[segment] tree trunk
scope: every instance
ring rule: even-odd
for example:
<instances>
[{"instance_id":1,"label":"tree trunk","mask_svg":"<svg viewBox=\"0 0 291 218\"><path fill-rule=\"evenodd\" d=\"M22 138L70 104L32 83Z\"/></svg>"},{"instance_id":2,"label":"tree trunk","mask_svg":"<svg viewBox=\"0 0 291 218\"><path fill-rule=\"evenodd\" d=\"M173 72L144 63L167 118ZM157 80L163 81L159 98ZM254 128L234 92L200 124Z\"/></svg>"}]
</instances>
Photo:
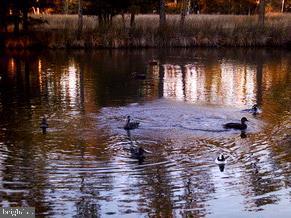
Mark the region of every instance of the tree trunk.
<instances>
[{"instance_id":1,"label":"tree trunk","mask_svg":"<svg viewBox=\"0 0 291 218\"><path fill-rule=\"evenodd\" d=\"M1 0L0 7L0 32L5 32L7 31L7 27L6 18L7 20L6 15L7 17L6 12L8 9L7 2L2 0Z\"/></svg>"},{"instance_id":2,"label":"tree trunk","mask_svg":"<svg viewBox=\"0 0 291 218\"><path fill-rule=\"evenodd\" d=\"M6 16L5 15L1 15L0 18L0 32L6 32L7 28L5 27L7 27L6 22Z\"/></svg>"},{"instance_id":3,"label":"tree trunk","mask_svg":"<svg viewBox=\"0 0 291 218\"><path fill-rule=\"evenodd\" d=\"M188 0L183 0L182 2L181 15L180 24L180 28L183 29L184 27L185 19L188 7Z\"/></svg>"},{"instance_id":4,"label":"tree trunk","mask_svg":"<svg viewBox=\"0 0 291 218\"><path fill-rule=\"evenodd\" d=\"M19 33L19 25L20 21L19 23L20 18L19 20L19 14L15 14L14 17L14 33L17 34Z\"/></svg>"},{"instance_id":5,"label":"tree trunk","mask_svg":"<svg viewBox=\"0 0 291 218\"><path fill-rule=\"evenodd\" d=\"M281 12L284 13L285 4L285 0L282 0Z\"/></svg>"},{"instance_id":6,"label":"tree trunk","mask_svg":"<svg viewBox=\"0 0 291 218\"><path fill-rule=\"evenodd\" d=\"M78 9L78 25L77 38L80 39L82 33L83 25L83 20L82 5L82 0L79 0Z\"/></svg>"},{"instance_id":7,"label":"tree trunk","mask_svg":"<svg viewBox=\"0 0 291 218\"><path fill-rule=\"evenodd\" d=\"M98 15L98 19L99 27L102 27L104 22L103 20L103 16L102 13L99 13Z\"/></svg>"},{"instance_id":8,"label":"tree trunk","mask_svg":"<svg viewBox=\"0 0 291 218\"><path fill-rule=\"evenodd\" d=\"M68 14L69 12L69 2L68 1L70 0L65 0L65 14Z\"/></svg>"},{"instance_id":9,"label":"tree trunk","mask_svg":"<svg viewBox=\"0 0 291 218\"><path fill-rule=\"evenodd\" d=\"M133 28L135 27L135 12L132 11L131 13L130 22L130 27Z\"/></svg>"},{"instance_id":10,"label":"tree trunk","mask_svg":"<svg viewBox=\"0 0 291 218\"><path fill-rule=\"evenodd\" d=\"M265 25L264 24L265 18L265 0L260 0L259 7L259 17L258 21L261 26Z\"/></svg>"},{"instance_id":11,"label":"tree trunk","mask_svg":"<svg viewBox=\"0 0 291 218\"><path fill-rule=\"evenodd\" d=\"M165 26L166 22L166 18L165 7L165 0L159 0L160 6L160 10L159 14L160 20L160 24L159 22L160 27L161 27Z\"/></svg>"},{"instance_id":12,"label":"tree trunk","mask_svg":"<svg viewBox=\"0 0 291 218\"><path fill-rule=\"evenodd\" d=\"M123 11L121 15L122 17L122 21L124 30L126 28L126 24L124 12Z\"/></svg>"},{"instance_id":13,"label":"tree trunk","mask_svg":"<svg viewBox=\"0 0 291 218\"><path fill-rule=\"evenodd\" d=\"M30 9L25 6L23 9L23 30L24 32L28 32L28 10Z\"/></svg>"}]
</instances>

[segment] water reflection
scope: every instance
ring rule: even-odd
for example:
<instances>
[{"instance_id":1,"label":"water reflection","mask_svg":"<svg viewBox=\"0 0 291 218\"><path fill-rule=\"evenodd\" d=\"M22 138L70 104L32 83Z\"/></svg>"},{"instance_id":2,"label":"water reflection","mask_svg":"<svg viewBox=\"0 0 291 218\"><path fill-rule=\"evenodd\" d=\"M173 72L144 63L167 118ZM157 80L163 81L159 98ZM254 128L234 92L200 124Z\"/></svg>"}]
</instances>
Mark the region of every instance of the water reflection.
<instances>
[{"instance_id":1,"label":"water reflection","mask_svg":"<svg viewBox=\"0 0 291 218\"><path fill-rule=\"evenodd\" d=\"M98 216L159 216L166 217L177 216L214 217L224 212L231 216L239 211L244 216L272 216L273 207L283 216L287 216L290 191L290 134L289 122L290 118L290 53L285 51L245 50L203 50L156 50L130 51L64 52L27 53L15 52L0 56L0 184L1 206L36 206L36 213L41 216L70 216L87 217L94 213ZM247 132L210 132L198 134L197 128L212 130L219 129L225 120L238 119L243 115L239 110L251 107L256 102L262 110L261 115L250 118L251 122ZM150 152L141 164L131 158L128 148L132 143L141 146ZM127 134L122 127L126 116L132 114L141 122L141 127ZM229 162L223 170L219 169L213 160L220 152L229 155ZM45 114L49 123L48 133L43 136L38 125ZM146 80L136 80L131 77L133 71L147 74ZM151 59L159 60L157 64L148 64Z\"/></svg>"},{"instance_id":2,"label":"water reflection","mask_svg":"<svg viewBox=\"0 0 291 218\"><path fill-rule=\"evenodd\" d=\"M208 103L213 104L236 105L240 106L247 105L251 105L257 101L257 86L261 85L256 83L256 69L251 66L240 66L230 61L228 62L224 60L221 64L217 65L218 69L214 70L205 68L206 67L187 64L183 66L172 65L168 64L164 65L163 92L163 97L179 100L184 100L193 103ZM181 69L184 69L183 74Z\"/></svg>"}]
</instances>

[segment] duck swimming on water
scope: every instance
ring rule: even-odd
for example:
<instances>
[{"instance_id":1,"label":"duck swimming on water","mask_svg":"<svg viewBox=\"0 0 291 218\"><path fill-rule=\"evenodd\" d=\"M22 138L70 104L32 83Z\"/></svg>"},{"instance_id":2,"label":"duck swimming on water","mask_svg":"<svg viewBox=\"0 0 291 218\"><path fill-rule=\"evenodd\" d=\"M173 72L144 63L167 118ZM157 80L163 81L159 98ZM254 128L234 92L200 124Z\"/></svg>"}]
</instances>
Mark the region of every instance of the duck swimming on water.
<instances>
[{"instance_id":1,"label":"duck swimming on water","mask_svg":"<svg viewBox=\"0 0 291 218\"><path fill-rule=\"evenodd\" d=\"M242 110L242 112L246 112L251 113L254 115L256 115L258 112L258 106L259 105L255 104L251 107L253 108Z\"/></svg>"},{"instance_id":2,"label":"duck swimming on water","mask_svg":"<svg viewBox=\"0 0 291 218\"><path fill-rule=\"evenodd\" d=\"M138 128L140 123L138 122L130 122L130 116L127 116L127 120L125 125L124 126L125 131L126 130L130 130Z\"/></svg>"},{"instance_id":3,"label":"duck swimming on water","mask_svg":"<svg viewBox=\"0 0 291 218\"><path fill-rule=\"evenodd\" d=\"M141 147L139 147L131 146L130 150L132 158L139 159L137 160L142 160L146 157L144 156L145 150Z\"/></svg>"},{"instance_id":4,"label":"duck swimming on water","mask_svg":"<svg viewBox=\"0 0 291 218\"><path fill-rule=\"evenodd\" d=\"M215 160L215 162L218 166L220 171L223 172L225 167L226 162L227 163L226 159L227 159L227 157L225 158L223 154L220 154Z\"/></svg>"},{"instance_id":5,"label":"duck swimming on water","mask_svg":"<svg viewBox=\"0 0 291 218\"><path fill-rule=\"evenodd\" d=\"M246 117L242 117L241 119L241 123L227 123L223 125L224 128L229 129L236 129L243 130L247 128L247 124L246 126L245 122L248 121Z\"/></svg>"},{"instance_id":6,"label":"duck swimming on water","mask_svg":"<svg viewBox=\"0 0 291 218\"><path fill-rule=\"evenodd\" d=\"M215 160L216 163L219 164L226 164L226 159L223 154L220 154Z\"/></svg>"},{"instance_id":7,"label":"duck swimming on water","mask_svg":"<svg viewBox=\"0 0 291 218\"><path fill-rule=\"evenodd\" d=\"M45 134L46 134L46 131L48 127L48 125L46 117L44 116L42 119L40 126L41 130L42 128L42 133Z\"/></svg>"}]
</instances>

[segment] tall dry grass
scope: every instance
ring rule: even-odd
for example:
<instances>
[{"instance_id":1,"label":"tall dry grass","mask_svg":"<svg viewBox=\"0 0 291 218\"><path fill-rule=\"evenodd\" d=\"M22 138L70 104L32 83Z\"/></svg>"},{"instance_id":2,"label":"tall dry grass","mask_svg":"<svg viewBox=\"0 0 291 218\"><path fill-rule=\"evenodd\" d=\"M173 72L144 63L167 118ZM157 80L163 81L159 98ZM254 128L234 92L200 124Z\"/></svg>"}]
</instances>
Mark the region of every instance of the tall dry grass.
<instances>
[{"instance_id":1,"label":"tall dry grass","mask_svg":"<svg viewBox=\"0 0 291 218\"><path fill-rule=\"evenodd\" d=\"M219 15L193 15L187 16L184 28L180 28L180 15L167 15L167 25L162 29L159 28L159 19L158 15L140 15L136 16L136 24L134 28L130 28L129 23L130 17L125 15L125 24L120 16L115 17L111 26L98 26L98 19L93 16L84 16L83 21L84 25L82 34L80 39L77 39L77 27L78 19L77 15L47 15L41 18L49 22L35 29L37 38L45 45L51 48L113 48L148 47L183 47L206 46L279 46L290 45L291 39L291 14L270 14L266 16L265 26L258 25L257 16Z\"/></svg>"}]
</instances>

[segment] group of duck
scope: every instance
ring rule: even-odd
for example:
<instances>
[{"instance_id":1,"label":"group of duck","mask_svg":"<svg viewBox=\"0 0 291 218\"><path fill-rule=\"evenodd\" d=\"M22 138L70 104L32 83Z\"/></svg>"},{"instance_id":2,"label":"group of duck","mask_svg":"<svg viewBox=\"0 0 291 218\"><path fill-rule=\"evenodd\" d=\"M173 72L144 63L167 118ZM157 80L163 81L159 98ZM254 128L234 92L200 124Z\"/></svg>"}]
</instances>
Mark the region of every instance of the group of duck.
<instances>
[{"instance_id":1,"label":"group of duck","mask_svg":"<svg viewBox=\"0 0 291 218\"><path fill-rule=\"evenodd\" d=\"M243 131L247 129L247 124L245 123L249 120L245 117L241 117L241 123L227 123L222 126L226 129L232 129L241 130ZM145 157L144 155L146 151L141 147L133 146L133 144L130 148L130 153L131 151L132 156L140 161L144 159ZM139 127L140 123L136 121L131 121L131 117L127 115L127 119L125 124L123 128L128 131L129 134L130 130L136 129ZM223 171L226 160L228 158L223 156L225 155L221 154L216 158L215 162L219 165L220 170ZM42 134L46 134L48 126L48 123L46 117L43 117L39 127L42 129ZM255 104L249 109L242 110L242 112L247 112L252 114L255 115L258 113L258 106Z\"/></svg>"},{"instance_id":2,"label":"group of duck","mask_svg":"<svg viewBox=\"0 0 291 218\"><path fill-rule=\"evenodd\" d=\"M242 117L241 119L241 123L227 123L223 125L224 128L229 129L235 129L242 130L242 134L244 137L244 130L247 129L247 125L244 123L248 121L246 117ZM223 172L224 170L225 165L227 162L227 160L225 160L229 157L226 157L222 154L221 154L215 159L215 163L219 166L220 171ZM256 104L251 107L253 108L242 110L242 112L247 112L253 114L254 116L257 115L257 114L259 110L257 105ZM244 138L243 136L242 138Z\"/></svg>"},{"instance_id":3,"label":"group of duck","mask_svg":"<svg viewBox=\"0 0 291 218\"><path fill-rule=\"evenodd\" d=\"M247 129L246 121L247 123L248 119L246 117L242 117L241 119L241 123L229 123L223 124L223 127L226 129L232 129L243 130ZM127 120L124 126L124 129L127 130L132 130L138 128L140 123L135 121L136 122L131 122L131 117L129 116L127 116ZM241 110L243 111L241 112L248 112L254 114L252 115L256 115L258 112L258 106L256 105L252 105L254 106L250 109Z\"/></svg>"},{"instance_id":4,"label":"group of duck","mask_svg":"<svg viewBox=\"0 0 291 218\"><path fill-rule=\"evenodd\" d=\"M244 133L244 129L245 131L247 128L247 124L245 123L249 120L245 117L242 117L241 119L241 123L229 123L223 124L223 128L227 129L231 129L240 130ZM145 150L141 147L131 147L130 151L131 151L133 157L134 157L140 160L145 158L144 156ZM123 128L128 131L135 129L139 127L140 123L136 121L131 121L131 117L127 115L127 119L125 124ZM222 171L224 170L224 166L226 163L226 159L229 157L225 157L223 156L225 155L221 154L216 158L215 162L219 165L220 170ZM255 104L249 109L242 110L242 112L247 112L252 114L255 115L258 113L258 106Z\"/></svg>"}]
</instances>

